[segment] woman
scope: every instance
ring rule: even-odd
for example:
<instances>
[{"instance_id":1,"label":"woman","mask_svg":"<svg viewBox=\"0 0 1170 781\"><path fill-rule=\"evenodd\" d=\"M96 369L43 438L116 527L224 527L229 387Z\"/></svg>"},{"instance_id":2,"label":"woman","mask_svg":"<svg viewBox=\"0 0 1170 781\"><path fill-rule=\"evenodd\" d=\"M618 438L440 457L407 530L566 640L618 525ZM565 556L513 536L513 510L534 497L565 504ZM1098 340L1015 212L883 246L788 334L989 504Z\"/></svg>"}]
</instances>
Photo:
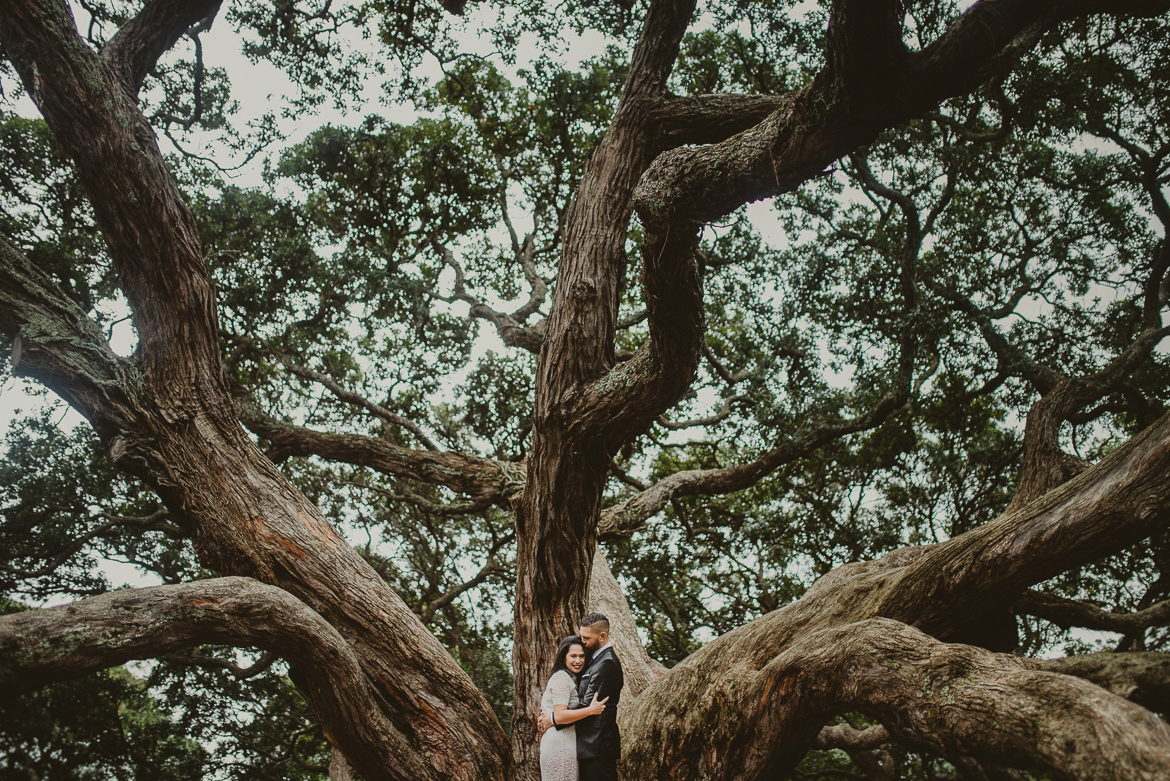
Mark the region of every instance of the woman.
<instances>
[{"instance_id":1,"label":"woman","mask_svg":"<svg viewBox=\"0 0 1170 781\"><path fill-rule=\"evenodd\" d=\"M607 698L597 700L584 708L575 708L579 701L577 694L577 678L586 665L586 652L580 636L569 636L559 643L552 673L542 697L541 708L552 715L552 722L557 725L570 725L582 719L597 715L604 711ZM575 729L572 725L563 729L551 728L544 732L540 746L541 781L578 781L578 766Z\"/></svg>"}]
</instances>

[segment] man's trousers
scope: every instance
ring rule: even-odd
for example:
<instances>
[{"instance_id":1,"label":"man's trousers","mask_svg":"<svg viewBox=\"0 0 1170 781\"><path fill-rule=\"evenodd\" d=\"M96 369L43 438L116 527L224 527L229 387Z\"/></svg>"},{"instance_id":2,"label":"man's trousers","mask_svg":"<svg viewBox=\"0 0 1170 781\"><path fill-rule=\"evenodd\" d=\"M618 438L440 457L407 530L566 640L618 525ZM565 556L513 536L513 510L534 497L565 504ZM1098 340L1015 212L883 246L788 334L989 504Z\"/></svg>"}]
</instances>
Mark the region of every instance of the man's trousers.
<instances>
[{"instance_id":1,"label":"man's trousers","mask_svg":"<svg viewBox=\"0 0 1170 781\"><path fill-rule=\"evenodd\" d=\"M618 781L617 766L617 757L613 758L596 758L579 760L579 775L580 781Z\"/></svg>"}]
</instances>

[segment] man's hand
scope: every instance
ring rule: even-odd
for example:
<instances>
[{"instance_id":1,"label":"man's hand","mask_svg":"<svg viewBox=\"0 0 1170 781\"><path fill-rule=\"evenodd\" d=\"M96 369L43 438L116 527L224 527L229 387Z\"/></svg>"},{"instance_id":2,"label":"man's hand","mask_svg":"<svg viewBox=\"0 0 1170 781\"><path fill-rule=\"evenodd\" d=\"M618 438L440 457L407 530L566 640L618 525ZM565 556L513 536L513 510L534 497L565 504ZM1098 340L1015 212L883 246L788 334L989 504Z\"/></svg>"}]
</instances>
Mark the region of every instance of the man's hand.
<instances>
[{"instance_id":1,"label":"man's hand","mask_svg":"<svg viewBox=\"0 0 1170 781\"><path fill-rule=\"evenodd\" d=\"M538 726L539 734L542 735L552 726L551 718L548 712L542 709L541 714L538 720Z\"/></svg>"}]
</instances>

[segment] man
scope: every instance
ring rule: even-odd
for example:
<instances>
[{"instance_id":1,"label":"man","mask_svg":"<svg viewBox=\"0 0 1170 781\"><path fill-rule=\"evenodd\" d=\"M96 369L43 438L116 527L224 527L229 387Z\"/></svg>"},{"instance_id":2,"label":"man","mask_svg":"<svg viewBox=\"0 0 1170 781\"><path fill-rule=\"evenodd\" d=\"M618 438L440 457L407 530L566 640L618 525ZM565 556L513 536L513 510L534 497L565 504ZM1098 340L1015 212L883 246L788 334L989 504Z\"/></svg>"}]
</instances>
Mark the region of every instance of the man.
<instances>
[{"instance_id":1,"label":"man","mask_svg":"<svg viewBox=\"0 0 1170 781\"><path fill-rule=\"evenodd\" d=\"M618 781L617 766L621 751L620 736L616 721L621 690L624 684L622 667L609 640L609 621L602 613L591 613L580 621L579 634L586 649L592 656L590 664L582 673L578 684L579 708L584 708L596 699L607 699L602 714L575 722L580 781ZM550 714L541 712L541 733L550 725Z\"/></svg>"}]
</instances>

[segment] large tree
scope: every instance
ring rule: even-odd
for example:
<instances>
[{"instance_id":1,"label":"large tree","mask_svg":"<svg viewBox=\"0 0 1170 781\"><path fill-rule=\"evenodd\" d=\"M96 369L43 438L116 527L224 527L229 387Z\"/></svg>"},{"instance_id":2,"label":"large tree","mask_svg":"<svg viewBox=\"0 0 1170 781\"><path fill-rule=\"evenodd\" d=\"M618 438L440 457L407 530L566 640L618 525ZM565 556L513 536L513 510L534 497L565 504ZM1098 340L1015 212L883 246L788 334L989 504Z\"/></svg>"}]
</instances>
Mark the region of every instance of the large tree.
<instances>
[{"instance_id":1,"label":"large tree","mask_svg":"<svg viewBox=\"0 0 1170 781\"><path fill-rule=\"evenodd\" d=\"M973 778L1164 778L1170 775L1166 706L1164 541L1170 503L1164 312L1170 299L1170 72L1165 0L980 0L961 12L947 2L716 3L520 4L475 10L506 61L524 24L546 45L568 26L608 35L615 46L578 69L542 58L510 79L489 58L462 56L450 24L464 3L272 4L210 0L85 3L82 29L64 0L6 0L0 10L1 53L44 122L4 115L0 239L0 328L11 342L11 370L53 390L89 422L100 446L41 421L9 436L5 585L10 596L74 593L78 602L0 617L0 687L19 694L138 659L160 659L150 683L161 693L171 669L216 669L228 677L204 689L227 702L278 658L308 709L281 724L301 773L325 772L298 755L326 744L365 779L537 779L537 708L555 644L591 608L610 613L628 679L620 714L625 778L774 778L793 772L913 776L906 750ZM266 188L230 187L194 148L212 137L244 157L281 132L278 120L233 125L228 75L204 63L204 39L238 26L251 57L283 69L297 90L284 107L298 121L327 99L353 107L372 78L419 113L411 125L371 116L353 127L323 126L268 160ZM511 695L490 622L467 608L469 594L492 595L511 608ZM157 573L163 586L108 592L92 560L119 556ZM1116 651L1038 660L1063 640L1072 625L1122 634ZM773 197L780 207L769 244L744 220L744 205ZM130 357L109 347L120 295L138 340ZM496 334L503 354L476 354L476 323ZM280 742L257 730L250 745L273 758ZM266 652L249 669L225 646ZM160 133L182 154L163 156Z\"/></svg>"}]
</instances>

